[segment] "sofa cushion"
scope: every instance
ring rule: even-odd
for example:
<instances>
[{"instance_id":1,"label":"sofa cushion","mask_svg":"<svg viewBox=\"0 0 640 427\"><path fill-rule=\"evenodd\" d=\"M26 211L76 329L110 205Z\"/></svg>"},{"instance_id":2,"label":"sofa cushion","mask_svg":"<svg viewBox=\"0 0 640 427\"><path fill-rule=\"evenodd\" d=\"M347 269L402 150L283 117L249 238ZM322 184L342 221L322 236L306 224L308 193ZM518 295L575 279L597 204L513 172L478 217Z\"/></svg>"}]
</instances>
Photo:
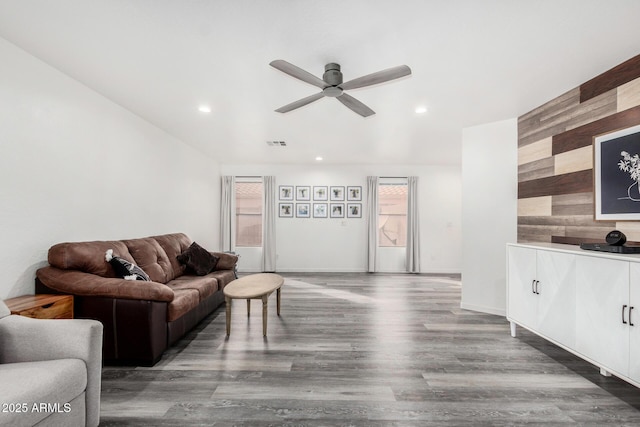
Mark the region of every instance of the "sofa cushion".
<instances>
[{"instance_id":1,"label":"sofa cushion","mask_svg":"<svg viewBox=\"0 0 640 427\"><path fill-rule=\"evenodd\" d=\"M6 412L0 411L0 425L34 425L51 414L50 407L45 411L40 411L42 403L56 405L62 411L67 410L65 404L71 405L72 400L84 392L87 385L87 369L84 361L77 359L59 359L57 360L0 364L0 394L3 403L11 403L26 404L28 410L24 412ZM68 411L81 410L82 408L69 407ZM34 405L39 410L34 410Z\"/></svg>"},{"instance_id":2,"label":"sofa cushion","mask_svg":"<svg viewBox=\"0 0 640 427\"><path fill-rule=\"evenodd\" d=\"M230 270L218 270L213 272L205 277L213 277L217 280L218 284L218 288L222 290L227 284L236 279L234 271Z\"/></svg>"},{"instance_id":3,"label":"sofa cushion","mask_svg":"<svg viewBox=\"0 0 640 427\"><path fill-rule=\"evenodd\" d=\"M171 263L166 253L156 240L152 238L140 238L142 239L123 240L136 264L146 272L153 282L166 283L175 276Z\"/></svg>"},{"instance_id":4,"label":"sofa cushion","mask_svg":"<svg viewBox=\"0 0 640 427\"><path fill-rule=\"evenodd\" d=\"M105 259L105 251L112 249L120 257L134 263L134 259L127 248L125 244L119 241L93 241L91 242L79 242L63 243L57 244L51 247L48 252L48 261L51 266L66 270L76 270L97 275L103 277L116 277L112 267Z\"/></svg>"},{"instance_id":5,"label":"sofa cushion","mask_svg":"<svg viewBox=\"0 0 640 427\"><path fill-rule=\"evenodd\" d=\"M190 247L178 256L177 259L181 264L185 264L189 270L193 271L196 275L201 276L207 275L215 269L218 262L219 258L210 253L195 242L194 242L189 246Z\"/></svg>"},{"instance_id":6,"label":"sofa cushion","mask_svg":"<svg viewBox=\"0 0 640 427\"><path fill-rule=\"evenodd\" d=\"M191 239L183 233L175 233L171 234L151 237L156 240L163 249L167 255L173 269L174 276L168 279L171 280L184 274L186 266L182 264L177 260L177 256L184 252L191 244Z\"/></svg>"},{"instance_id":7,"label":"sofa cushion","mask_svg":"<svg viewBox=\"0 0 640 427\"><path fill-rule=\"evenodd\" d=\"M219 258L219 260L216 266L216 270L234 270L238 260L238 256L232 254L221 252L215 252L212 254Z\"/></svg>"},{"instance_id":8,"label":"sofa cushion","mask_svg":"<svg viewBox=\"0 0 640 427\"><path fill-rule=\"evenodd\" d=\"M197 290L201 301L216 292L219 288L217 279L211 275L203 276L198 276L184 275L171 281L166 284L168 286L173 290L192 289Z\"/></svg>"},{"instance_id":9,"label":"sofa cushion","mask_svg":"<svg viewBox=\"0 0 640 427\"><path fill-rule=\"evenodd\" d=\"M174 292L174 299L170 302L168 306L167 321L170 322L179 318L199 305L200 300L198 291L194 289L176 289Z\"/></svg>"}]
</instances>

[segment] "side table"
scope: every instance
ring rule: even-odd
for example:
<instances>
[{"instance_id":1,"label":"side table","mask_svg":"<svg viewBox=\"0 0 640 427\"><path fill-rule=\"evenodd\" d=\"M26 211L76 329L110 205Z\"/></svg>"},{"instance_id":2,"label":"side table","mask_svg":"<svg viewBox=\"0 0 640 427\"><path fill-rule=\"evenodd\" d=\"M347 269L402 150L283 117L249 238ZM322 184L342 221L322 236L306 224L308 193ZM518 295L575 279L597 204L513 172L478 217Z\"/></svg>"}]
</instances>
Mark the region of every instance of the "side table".
<instances>
[{"instance_id":1,"label":"side table","mask_svg":"<svg viewBox=\"0 0 640 427\"><path fill-rule=\"evenodd\" d=\"M8 299L4 301L10 310L12 314L19 315L27 317L43 319L73 319L73 295L59 295L37 294L35 295L26 295Z\"/></svg>"}]
</instances>

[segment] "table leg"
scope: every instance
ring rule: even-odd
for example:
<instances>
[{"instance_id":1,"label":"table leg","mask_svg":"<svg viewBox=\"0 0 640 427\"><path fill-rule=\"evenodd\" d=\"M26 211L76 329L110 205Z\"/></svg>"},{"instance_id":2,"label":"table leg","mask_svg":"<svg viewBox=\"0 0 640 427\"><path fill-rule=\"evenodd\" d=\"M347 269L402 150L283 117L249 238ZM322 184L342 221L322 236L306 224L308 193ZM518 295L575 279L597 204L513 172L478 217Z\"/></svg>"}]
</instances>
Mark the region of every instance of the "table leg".
<instances>
[{"instance_id":1,"label":"table leg","mask_svg":"<svg viewBox=\"0 0 640 427\"><path fill-rule=\"evenodd\" d=\"M247 315L249 318L250 314L250 299L248 299L246 300L247 304Z\"/></svg>"},{"instance_id":2,"label":"table leg","mask_svg":"<svg viewBox=\"0 0 640 427\"><path fill-rule=\"evenodd\" d=\"M231 311L232 299L228 297L225 297L226 309L226 334L228 338L230 334Z\"/></svg>"},{"instance_id":3,"label":"table leg","mask_svg":"<svg viewBox=\"0 0 640 427\"><path fill-rule=\"evenodd\" d=\"M277 315L280 316L281 298L281 288L278 288L277 291Z\"/></svg>"},{"instance_id":4,"label":"table leg","mask_svg":"<svg viewBox=\"0 0 640 427\"><path fill-rule=\"evenodd\" d=\"M267 307L268 299L268 295L264 295L262 297L263 311L262 309L263 325L263 336L265 336L266 338L267 332L267 314L268 312Z\"/></svg>"}]
</instances>

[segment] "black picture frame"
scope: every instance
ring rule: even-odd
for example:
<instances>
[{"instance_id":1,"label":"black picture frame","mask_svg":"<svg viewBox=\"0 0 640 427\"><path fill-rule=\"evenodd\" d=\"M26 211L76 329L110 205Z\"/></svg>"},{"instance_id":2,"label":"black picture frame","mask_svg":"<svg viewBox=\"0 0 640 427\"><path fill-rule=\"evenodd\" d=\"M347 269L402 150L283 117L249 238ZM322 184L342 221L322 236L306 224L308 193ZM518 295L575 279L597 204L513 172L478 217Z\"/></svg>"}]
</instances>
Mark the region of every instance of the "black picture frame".
<instances>
[{"instance_id":1,"label":"black picture frame","mask_svg":"<svg viewBox=\"0 0 640 427\"><path fill-rule=\"evenodd\" d=\"M347 206L347 218L361 218L362 216L362 204L360 203L348 203Z\"/></svg>"},{"instance_id":2,"label":"black picture frame","mask_svg":"<svg viewBox=\"0 0 640 427\"><path fill-rule=\"evenodd\" d=\"M294 215L294 207L293 203L279 203L279 217L284 218L292 218Z\"/></svg>"},{"instance_id":3,"label":"black picture frame","mask_svg":"<svg viewBox=\"0 0 640 427\"><path fill-rule=\"evenodd\" d=\"M284 200L288 201L289 200L293 201L294 197L293 186L287 185L283 185L279 186L279 200Z\"/></svg>"},{"instance_id":4,"label":"black picture frame","mask_svg":"<svg viewBox=\"0 0 640 427\"><path fill-rule=\"evenodd\" d=\"M361 201L362 199L362 187L360 186L348 186L347 189L347 201Z\"/></svg>"}]
</instances>

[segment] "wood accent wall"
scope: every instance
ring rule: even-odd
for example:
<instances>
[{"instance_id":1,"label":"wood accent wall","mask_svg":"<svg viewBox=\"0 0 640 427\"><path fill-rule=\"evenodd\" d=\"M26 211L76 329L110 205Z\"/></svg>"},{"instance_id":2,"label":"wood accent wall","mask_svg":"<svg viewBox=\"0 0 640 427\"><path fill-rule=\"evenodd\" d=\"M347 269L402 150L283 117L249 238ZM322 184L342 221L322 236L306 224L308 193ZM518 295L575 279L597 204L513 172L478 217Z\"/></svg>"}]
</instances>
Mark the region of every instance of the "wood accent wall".
<instances>
[{"instance_id":1,"label":"wood accent wall","mask_svg":"<svg viewBox=\"0 0 640 427\"><path fill-rule=\"evenodd\" d=\"M640 242L640 221L629 221L619 222L594 220L593 137L611 131L640 124L640 54L568 92L518 118L518 242L548 242L573 244L602 241L608 232L614 229L623 231L629 241Z\"/></svg>"}]
</instances>

